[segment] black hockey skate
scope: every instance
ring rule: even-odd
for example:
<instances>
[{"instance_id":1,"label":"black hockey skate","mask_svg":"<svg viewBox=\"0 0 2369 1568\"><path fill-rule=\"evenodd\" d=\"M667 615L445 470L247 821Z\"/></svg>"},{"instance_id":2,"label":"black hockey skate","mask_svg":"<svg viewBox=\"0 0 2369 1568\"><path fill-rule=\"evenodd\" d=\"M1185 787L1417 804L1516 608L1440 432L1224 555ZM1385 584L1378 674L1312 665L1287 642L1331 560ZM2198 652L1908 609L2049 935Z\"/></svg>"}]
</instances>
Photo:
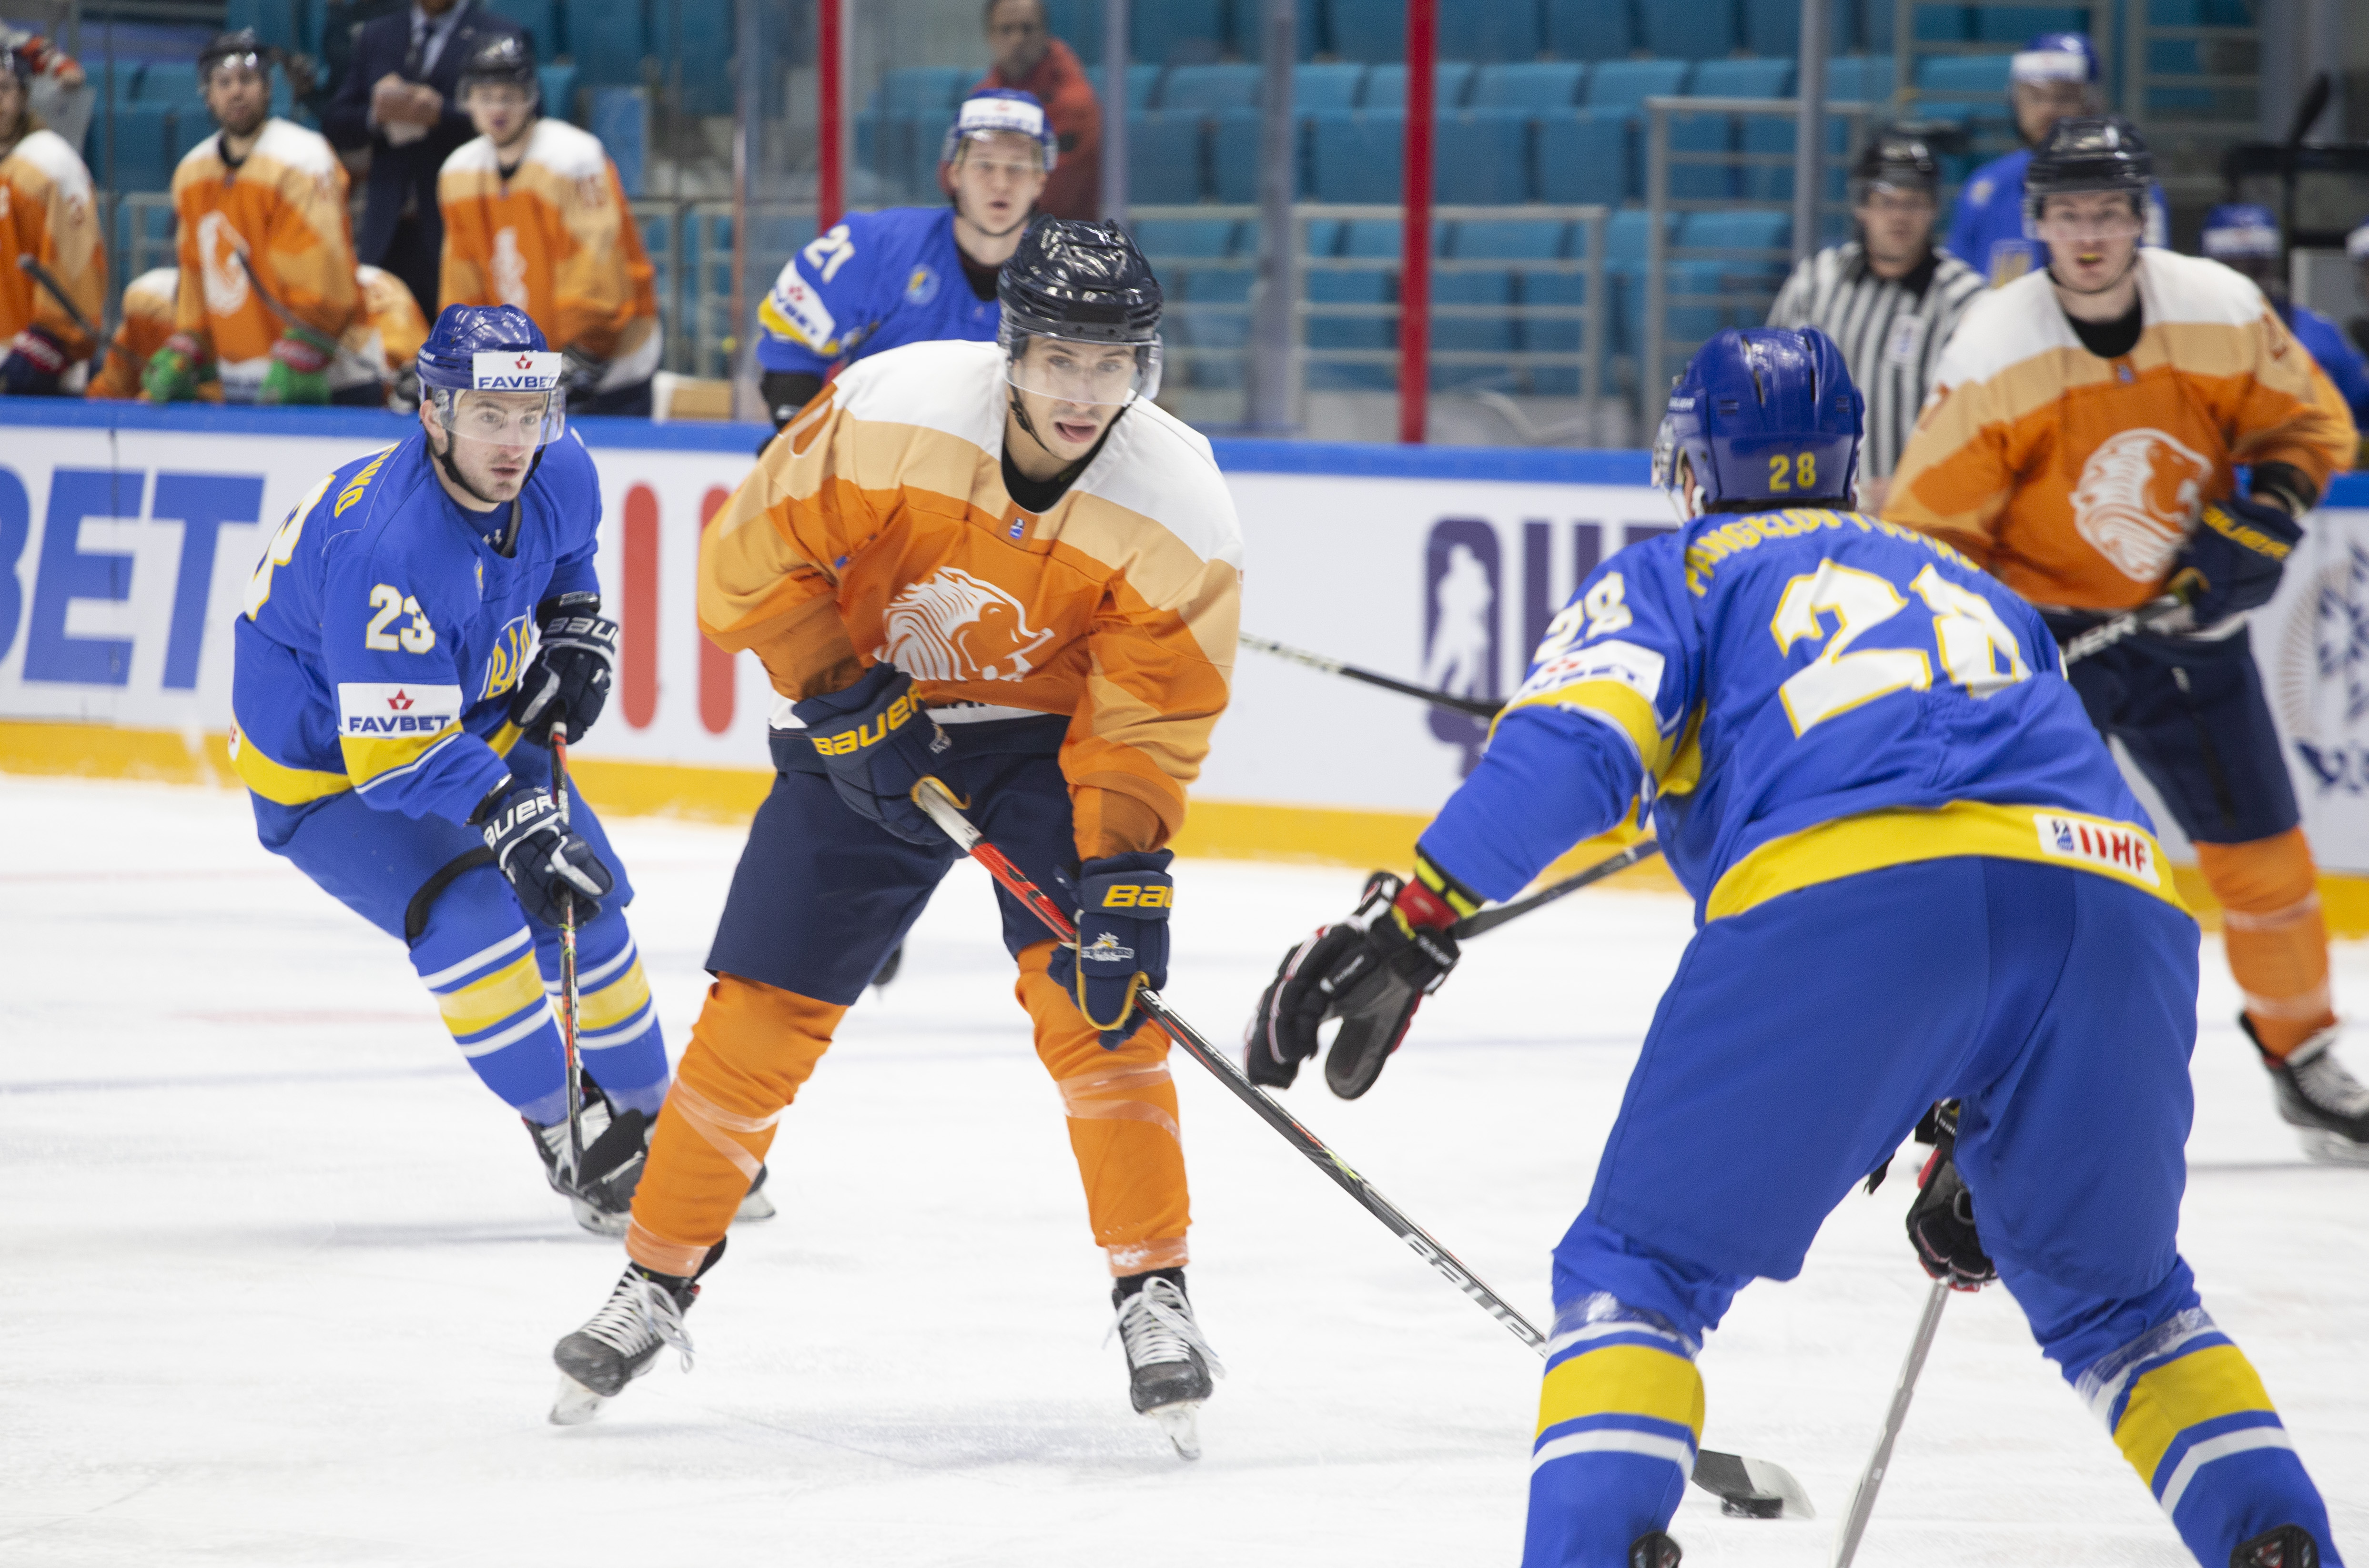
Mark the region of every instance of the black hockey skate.
<instances>
[{"instance_id":1,"label":"black hockey skate","mask_svg":"<svg viewBox=\"0 0 2369 1568\"><path fill-rule=\"evenodd\" d=\"M2260 1053L2273 1081L2281 1118L2299 1129L2299 1139L2308 1158L2329 1163L2369 1165L2369 1091L2331 1055L2340 1031L2335 1025L2318 1032L2282 1059L2264 1049L2249 1019L2240 1014L2240 1025Z\"/></svg>"},{"instance_id":2,"label":"black hockey skate","mask_svg":"<svg viewBox=\"0 0 2369 1568\"><path fill-rule=\"evenodd\" d=\"M1629 1568L1678 1568L1683 1554L1678 1543L1665 1532L1655 1531L1639 1538L1630 1547L1628 1559Z\"/></svg>"},{"instance_id":3,"label":"black hockey skate","mask_svg":"<svg viewBox=\"0 0 2369 1568\"><path fill-rule=\"evenodd\" d=\"M2234 1550L2230 1568L2318 1568L2320 1554L2318 1543L2311 1534L2300 1526L2284 1525L2247 1540Z\"/></svg>"},{"instance_id":4,"label":"black hockey skate","mask_svg":"<svg viewBox=\"0 0 2369 1568\"><path fill-rule=\"evenodd\" d=\"M1224 1376L1224 1368L1198 1328L1185 1292L1183 1268L1177 1266L1120 1278L1112 1294L1116 1314L1112 1332L1120 1338L1128 1364L1132 1408L1156 1422L1183 1459L1199 1459L1196 1412L1213 1391L1212 1378Z\"/></svg>"},{"instance_id":5,"label":"black hockey skate","mask_svg":"<svg viewBox=\"0 0 2369 1568\"><path fill-rule=\"evenodd\" d=\"M588 1082L579 1116L585 1146L580 1163L572 1179L566 1166L570 1131L566 1120L547 1126L524 1122L533 1138L552 1188L568 1200L577 1222L588 1232L618 1239L625 1234L632 1200L645 1161L649 1128L647 1116L636 1110L613 1116L608 1101Z\"/></svg>"},{"instance_id":6,"label":"black hockey skate","mask_svg":"<svg viewBox=\"0 0 2369 1568\"><path fill-rule=\"evenodd\" d=\"M699 1293L698 1280L720 1259L726 1247L720 1242L709 1250L697 1274L689 1277L659 1274L638 1264L628 1265L603 1306L583 1327L561 1339L555 1347L554 1360L564 1375L548 1418L555 1425L576 1425L589 1421L630 1381L648 1371L662 1346L678 1350L685 1372L692 1367L693 1351L682 1318Z\"/></svg>"}]
</instances>

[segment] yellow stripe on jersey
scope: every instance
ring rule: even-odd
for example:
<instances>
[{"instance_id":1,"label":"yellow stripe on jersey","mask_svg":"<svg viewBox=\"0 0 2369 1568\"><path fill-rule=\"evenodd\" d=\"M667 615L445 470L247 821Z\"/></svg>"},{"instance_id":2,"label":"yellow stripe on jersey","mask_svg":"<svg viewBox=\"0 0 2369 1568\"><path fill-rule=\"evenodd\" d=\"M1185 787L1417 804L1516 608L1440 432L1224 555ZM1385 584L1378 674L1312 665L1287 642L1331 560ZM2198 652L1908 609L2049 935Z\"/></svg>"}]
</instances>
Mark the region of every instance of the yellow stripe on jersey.
<instances>
[{"instance_id":1,"label":"yellow stripe on jersey","mask_svg":"<svg viewBox=\"0 0 2369 1568\"><path fill-rule=\"evenodd\" d=\"M809 348L821 354L835 353L840 346L836 338L822 344L812 344L806 335L778 306L769 293L760 304L760 324L770 332Z\"/></svg>"},{"instance_id":2,"label":"yellow stripe on jersey","mask_svg":"<svg viewBox=\"0 0 2369 1568\"><path fill-rule=\"evenodd\" d=\"M622 977L604 986L580 995L578 1005L579 1027L586 1031L598 1031L622 1024L632 1017L649 1002L650 990L637 957Z\"/></svg>"},{"instance_id":3,"label":"yellow stripe on jersey","mask_svg":"<svg viewBox=\"0 0 2369 1568\"><path fill-rule=\"evenodd\" d=\"M432 751L466 733L457 721L431 734L391 737L341 737L339 747L353 785L365 790L384 779L418 766Z\"/></svg>"},{"instance_id":4,"label":"yellow stripe on jersey","mask_svg":"<svg viewBox=\"0 0 2369 1568\"><path fill-rule=\"evenodd\" d=\"M1586 680L1517 698L1506 706L1492 723L1492 730L1508 715L1526 707L1543 706L1585 710L1606 717L1631 738L1647 773L1658 775L1669 761L1671 743L1661 733L1654 705L1631 686L1614 680Z\"/></svg>"},{"instance_id":5,"label":"yellow stripe on jersey","mask_svg":"<svg viewBox=\"0 0 2369 1568\"><path fill-rule=\"evenodd\" d=\"M353 784L345 774L287 767L268 757L234 722L229 739L229 753L234 770L248 789L264 799L281 806L299 806L351 789Z\"/></svg>"},{"instance_id":6,"label":"yellow stripe on jersey","mask_svg":"<svg viewBox=\"0 0 2369 1568\"><path fill-rule=\"evenodd\" d=\"M1784 893L1894 865L1962 856L1986 856L2060 865L2104 876L2147 892L2187 912L2152 834L2133 824L2047 807L1995 805L1961 801L1932 809L1879 810L1831 821L1763 843L1728 869L1706 900L1706 920L1740 914Z\"/></svg>"},{"instance_id":7,"label":"yellow stripe on jersey","mask_svg":"<svg viewBox=\"0 0 2369 1568\"><path fill-rule=\"evenodd\" d=\"M438 1006L451 1033L458 1039L488 1029L527 1010L545 1003L545 994L532 950L501 969L452 991L437 995Z\"/></svg>"},{"instance_id":8,"label":"yellow stripe on jersey","mask_svg":"<svg viewBox=\"0 0 2369 1568\"><path fill-rule=\"evenodd\" d=\"M2155 1473L2181 1431L2222 1417L2251 1412L2276 1413L2255 1370L2237 1345L2224 1345L2205 1347L2153 1369L2136 1380L2112 1436L2143 1482L2153 1487Z\"/></svg>"},{"instance_id":9,"label":"yellow stripe on jersey","mask_svg":"<svg viewBox=\"0 0 2369 1568\"><path fill-rule=\"evenodd\" d=\"M1638 1415L1685 1426L1700 1440L1706 1412L1704 1386L1695 1364L1682 1356L1643 1345L1620 1345L1592 1351L1559 1364L1544 1376L1538 1431L1540 1435L1560 1423L1599 1414Z\"/></svg>"}]
</instances>

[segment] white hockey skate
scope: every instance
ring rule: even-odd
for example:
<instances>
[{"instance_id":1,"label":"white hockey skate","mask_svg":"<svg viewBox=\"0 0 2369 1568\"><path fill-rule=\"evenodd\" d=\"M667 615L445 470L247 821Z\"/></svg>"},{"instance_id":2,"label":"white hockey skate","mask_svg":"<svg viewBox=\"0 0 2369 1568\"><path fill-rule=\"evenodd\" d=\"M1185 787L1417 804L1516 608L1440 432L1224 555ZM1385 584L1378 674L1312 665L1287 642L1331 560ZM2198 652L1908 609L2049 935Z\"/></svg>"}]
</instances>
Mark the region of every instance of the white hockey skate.
<instances>
[{"instance_id":1,"label":"white hockey skate","mask_svg":"<svg viewBox=\"0 0 2369 1568\"><path fill-rule=\"evenodd\" d=\"M2281 1117L2298 1129L2300 1142L2308 1158L2328 1164L2369 1165L2369 1091L2335 1059L2332 1049L2341 1030L2332 1025L2313 1036L2282 1059L2263 1052L2264 1063L2272 1077ZM2241 1026L2260 1048L2249 1022L2241 1016Z\"/></svg>"},{"instance_id":2,"label":"white hockey skate","mask_svg":"<svg viewBox=\"0 0 2369 1568\"><path fill-rule=\"evenodd\" d=\"M1201 1452L1197 1433L1197 1411L1213 1391L1212 1378L1224 1376L1224 1368L1200 1332L1184 1291L1182 1268L1157 1271L1139 1277L1139 1288L1130 1290L1127 1280L1113 1289L1116 1316L1111 1332L1119 1337L1128 1364L1132 1407L1156 1423L1184 1459L1198 1459Z\"/></svg>"},{"instance_id":3,"label":"white hockey skate","mask_svg":"<svg viewBox=\"0 0 2369 1568\"><path fill-rule=\"evenodd\" d=\"M583 1327L563 1338L555 1347L554 1359L563 1375L549 1417L551 1424L566 1425L587 1423L630 1381L647 1372L663 1346L677 1349L684 1372L692 1368L693 1351L682 1317L700 1291L697 1283L628 1265L605 1303ZM708 1253L702 1274L723 1253L721 1242Z\"/></svg>"}]
</instances>

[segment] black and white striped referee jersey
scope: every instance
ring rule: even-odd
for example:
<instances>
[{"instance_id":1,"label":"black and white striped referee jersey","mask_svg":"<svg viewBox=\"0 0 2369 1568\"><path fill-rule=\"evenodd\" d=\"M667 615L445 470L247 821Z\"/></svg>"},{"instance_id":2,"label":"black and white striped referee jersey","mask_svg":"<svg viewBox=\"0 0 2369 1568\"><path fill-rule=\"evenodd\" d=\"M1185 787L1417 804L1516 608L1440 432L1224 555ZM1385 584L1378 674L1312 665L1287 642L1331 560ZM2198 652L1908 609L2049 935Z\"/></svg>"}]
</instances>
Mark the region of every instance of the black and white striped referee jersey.
<instances>
[{"instance_id":1,"label":"black and white striped referee jersey","mask_svg":"<svg viewBox=\"0 0 2369 1568\"><path fill-rule=\"evenodd\" d=\"M1987 289L1985 279L1966 264L1937 247L1917 269L1897 280L1880 279L1869 269L1860 243L1853 241L1819 251L1797 266L1771 306L1767 324L1778 326L1816 326L1834 339L1867 403L1866 429L1860 463L1861 475L1886 478L1893 473L1915 425L1944 347L1968 306Z\"/></svg>"}]
</instances>

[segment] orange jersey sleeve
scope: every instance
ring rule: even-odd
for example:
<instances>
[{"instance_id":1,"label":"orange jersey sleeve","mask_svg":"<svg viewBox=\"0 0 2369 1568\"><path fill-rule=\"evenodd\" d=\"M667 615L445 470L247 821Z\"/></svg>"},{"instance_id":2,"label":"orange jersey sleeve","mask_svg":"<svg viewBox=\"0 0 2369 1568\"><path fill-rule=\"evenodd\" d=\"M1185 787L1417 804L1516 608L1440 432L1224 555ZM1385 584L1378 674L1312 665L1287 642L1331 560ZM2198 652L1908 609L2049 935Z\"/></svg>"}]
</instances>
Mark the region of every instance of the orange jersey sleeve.
<instances>
[{"instance_id":1,"label":"orange jersey sleeve","mask_svg":"<svg viewBox=\"0 0 2369 1568\"><path fill-rule=\"evenodd\" d=\"M2219 264L2151 249L2139 252L2143 332L2129 354L2109 361L2087 350L2070 327L2044 272L2031 273L1975 301L1943 353L1933 389L1894 475L1883 516L1946 539L2036 603L2097 610L2130 609L2157 596L2204 503L2234 494L2238 464L2287 462L2319 486L2346 463L2357 439L2340 395L2245 279Z\"/></svg>"},{"instance_id":2,"label":"orange jersey sleeve","mask_svg":"<svg viewBox=\"0 0 2369 1568\"><path fill-rule=\"evenodd\" d=\"M0 162L0 256L7 258L0 283L0 347L28 326L38 326L63 346L69 361L89 359L99 345L50 290L16 264L17 257L30 258L46 270L85 319L95 326L102 320L107 292L106 259L89 173L68 143L55 133L42 129L25 136Z\"/></svg>"},{"instance_id":3,"label":"orange jersey sleeve","mask_svg":"<svg viewBox=\"0 0 2369 1568\"><path fill-rule=\"evenodd\" d=\"M1148 402L1128 407L1078 481L1042 516L1023 511L1003 488L1000 454L1005 407L1001 351L993 344L930 341L887 351L853 366L791 424L719 513L703 542L698 598L702 629L723 647L755 649L784 699L841 689L872 662L888 661L913 677L923 702L1068 716L1059 762L1070 784L1081 857L1158 847L1174 833L1230 692L1239 608L1241 544L1230 498L1204 440Z\"/></svg>"},{"instance_id":4,"label":"orange jersey sleeve","mask_svg":"<svg viewBox=\"0 0 2369 1568\"><path fill-rule=\"evenodd\" d=\"M594 359L617 361L654 342L658 326L654 275L614 168L596 139L570 124L547 119L537 121L516 165L506 176L491 142L482 137L456 151L439 176L439 199L447 235L441 266L444 303L511 304L528 312L555 348L573 349Z\"/></svg>"},{"instance_id":5,"label":"orange jersey sleeve","mask_svg":"<svg viewBox=\"0 0 2369 1568\"><path fill-rule=\"evenodd\" d=\"M219 132L192 149L177 170L173 184L182 280L176 316L177 329L200 338L226 368L261 361L285 329L254 287L258 280L294 319L334 340L341 338L357 315L360 301L347 207L348 178L341 165L323 137L284 120L269 120L246 160L234 171L222 158Z\"/></svg>"},{"instance_id":6,"label":"orange jersey sleeve","mask_svg":"<svg viewBox=\"0 0 2369 1568\"><path fill-rule=\"evenodd\" d=\"M93 378L86 395L92 399L136 399L142 396L141 375L146 362L175 329L176 294L179 278L177 268L159 268L141 275L127 285L122 301L122 315L98 373Z\"/></svg>"}]
</instances>

